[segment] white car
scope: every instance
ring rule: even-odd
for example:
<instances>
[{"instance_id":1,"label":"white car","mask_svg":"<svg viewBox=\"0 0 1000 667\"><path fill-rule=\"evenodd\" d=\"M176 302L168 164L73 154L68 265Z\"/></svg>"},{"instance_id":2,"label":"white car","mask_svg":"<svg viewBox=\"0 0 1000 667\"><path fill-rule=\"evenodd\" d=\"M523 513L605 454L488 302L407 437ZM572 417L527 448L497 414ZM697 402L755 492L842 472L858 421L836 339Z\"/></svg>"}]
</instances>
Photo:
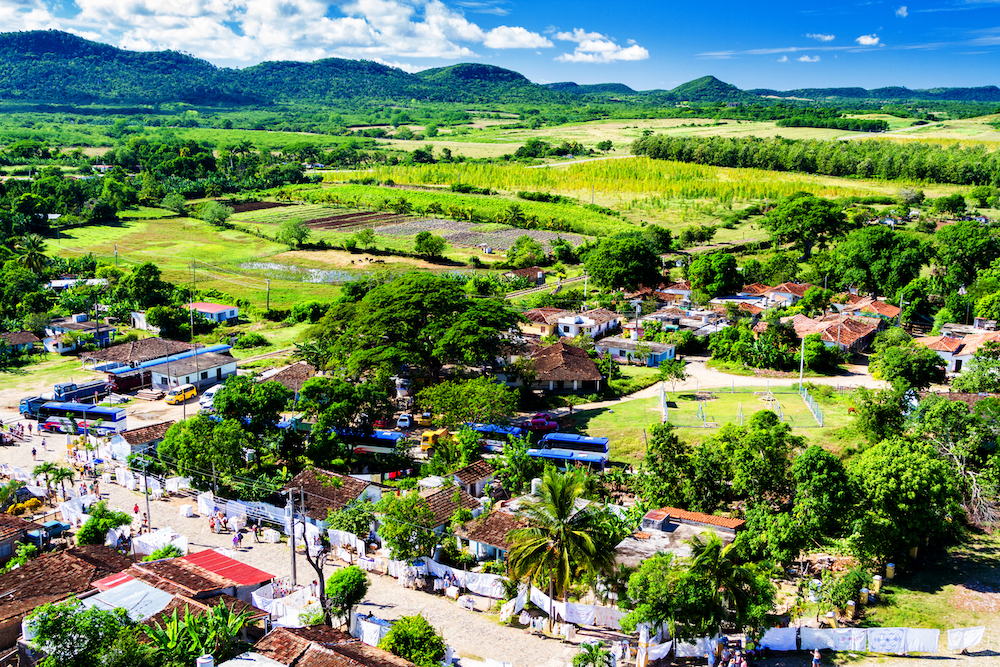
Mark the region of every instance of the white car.
<instances>
[{"instance_id":1,"label":"white car","mask_svg":"<svg viewBox=\"0 0 1000 667\"><path fill-rule=\"evenodd\" d=\"M409 414L402 414L398 419L396 425L398 429L402 430L406 430L412 428L414 421L413 415Z\"/></svg>"},{"instance_id":2,"label":"white car","mask_svg":"<svg viewBox=\"0 0 1000 667\"><path fill-rule=\"evenodd\" d=\"M224 385L222 384L216 384L205 391L199 399L200 408L204 411L208 411L212 409L215 395Z\"/></svg>"}]
</instances>

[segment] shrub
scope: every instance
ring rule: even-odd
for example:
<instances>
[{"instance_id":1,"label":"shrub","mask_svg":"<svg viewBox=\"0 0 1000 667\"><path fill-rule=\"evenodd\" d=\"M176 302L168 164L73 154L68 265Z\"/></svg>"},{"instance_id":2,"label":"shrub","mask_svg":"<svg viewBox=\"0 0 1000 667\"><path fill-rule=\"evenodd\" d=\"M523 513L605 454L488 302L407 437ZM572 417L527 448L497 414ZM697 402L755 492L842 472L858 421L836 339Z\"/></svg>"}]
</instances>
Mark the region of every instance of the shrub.
<instances>
[{"instance_id":1,"label":"shrub","mask_svg":"<svg viewBox=\"0 0 1000 667\"><path fill-rule=\"evenodd\" d=\"M270 344L268 340L262 335L256 332L248 332L239 337L234 346L236 349L246 349L266 346Z\"/></svg>"},{"instance_id":2,"label":"shrub","mask_svg":"<svg viewBox=\"0 0 1000 667\"><path fill-rule=\"evenodd\" d=\"M149 555L144 557L142 561L151 561L170 558L180 557L184 555L179 548L172 544L167 544L155 550Z\"/></svg>"},{"instance_id":3,"label":"shrub","mask_svg":"<svg viewBox=\"0 0 1000 667\"><path fill-rule=\"evenodd\" d=\"M25 508L24 504L19 503L15 503L10 506L7 511L8 514L17 515L23 514L25 512Z\"/></svg>"},{"instance_id":4,"label":"shrub","mask_svg":"<svg viewBox=\"0 0 1000 667\"><path fill-rule=\"evenodd\" d=\"M25 510L30 512L34 512L42 506L42 502L37 498L32 497L23 504Z\"/></svg>"}]
</instances>

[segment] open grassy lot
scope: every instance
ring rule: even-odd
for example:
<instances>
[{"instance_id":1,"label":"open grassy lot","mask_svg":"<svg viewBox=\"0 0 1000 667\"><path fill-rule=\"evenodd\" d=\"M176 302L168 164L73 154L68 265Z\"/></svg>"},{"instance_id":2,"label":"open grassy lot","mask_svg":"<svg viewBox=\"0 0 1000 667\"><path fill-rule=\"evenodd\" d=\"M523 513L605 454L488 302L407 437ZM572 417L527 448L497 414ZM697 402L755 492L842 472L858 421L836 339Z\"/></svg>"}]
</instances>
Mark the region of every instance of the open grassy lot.
<instances>
[{"instance_id":1,"label":"open grassy lot","mask_svg":"<svg viewBox=\"0 0 1000 667\"><path fill-rule=\"evenodd\" d=\"M84 370L78 358L72 355L66 356L48 353L43 353L35 357L36 361L25 367L0 372L0 407L16 410L18 398L37 394L42 391L50 391L54 382L73 381L81 381L106 378L105 374Z\"/></svg>"},{"instance_id":2,"label":"open grassy lot","mask_svg":"<svg viewBox=\"0 0 1000 667\"><path fill-rule=\"evenodd\" d=\"M718 428L728 423L738 423L741 407L745 422L757 411L769 409L762 397L753 392L766 392L766 386L737 388L737 393L730 393L729 388L702 391L697 395L687 390L676 393L668 392L668 406L669 422L680 429L679 434L686 442L698 442L712 436ZM613 406L579 411L574 413L574 428L585 435L608 437L611 441L612 460L634 463L645 454L644 431L654 424L660 423L659 397L626 401ZM835 394L828 397L816 396L824 413L824 427L819 427L812 414L797 393L776 393L780 391L791 392L784 387L773 394L781 408L784 422L790 425L796 435L805 435L811 443L824 444L827 440L836 441L838 433L850 424L846 399ZM700 407L704 408L705 419L698 415Z\"/></svg>"}]
</instances>

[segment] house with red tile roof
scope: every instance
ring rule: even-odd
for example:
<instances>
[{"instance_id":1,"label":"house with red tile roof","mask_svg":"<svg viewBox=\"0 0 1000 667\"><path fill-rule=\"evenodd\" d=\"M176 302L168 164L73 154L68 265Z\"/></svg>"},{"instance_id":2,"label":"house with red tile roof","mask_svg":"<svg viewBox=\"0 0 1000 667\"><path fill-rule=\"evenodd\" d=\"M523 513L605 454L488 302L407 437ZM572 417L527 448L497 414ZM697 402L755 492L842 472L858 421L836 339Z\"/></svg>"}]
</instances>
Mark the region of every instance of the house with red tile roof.
<instances>
[{"instance_id":1,"label":"house with red tile roof","mask_svg":"<svg viewBox=\"0 0 1000 667\"><path fill-rule=\"evenodd\" d=\"M548 392L574 392L595 393L599 390L602 376L596 364L585 351L580 348L560 342L537 351L532 355L537 375L537 380L533 388Z\"/></svg>"},{"instance_id":2,"label":"house with red tile roof","mask_svg":"<svg viewBox=\"0 0 1000 667\"><path fill-rule=\"evenodd\" d=\"M1000 343L1000 332L993 331L967 335L961 338L953 336L932 336L915 338L915 342L936 351L946 364L946 372L953 373L960 373L982 347L990 343Z\"/></svg>"},{"instance_id":3,"label":"house with red tile roof","mask_svg":"<svg viewBox=\"0 0 1000 667\"><path fill-rule=\"evenodd\" d=\"M646 513L638 530L621 541L616 547L615 553L616 563L634 567L658 553L669 552L678 557L689 557L691 553L689 541L693 538L702 538L707 534L713 534L719 537L725 545L735 540L736 533L744 529L745 520L688 511L679 508L665 507Z\"/></svg>"},{"instance_id":4,"label":"house with red tile roof","mask_svg":"<svg viewBox=\"0 0 1000 667\"><path fill-rule=\"evenodd\" d=\"M229 305L206 302L192 302L184 305L185 308L192 310L206 319L219 323L232 325L238 323L239 314L239 310L238 306Z\"/></svg>"}]
</instances>

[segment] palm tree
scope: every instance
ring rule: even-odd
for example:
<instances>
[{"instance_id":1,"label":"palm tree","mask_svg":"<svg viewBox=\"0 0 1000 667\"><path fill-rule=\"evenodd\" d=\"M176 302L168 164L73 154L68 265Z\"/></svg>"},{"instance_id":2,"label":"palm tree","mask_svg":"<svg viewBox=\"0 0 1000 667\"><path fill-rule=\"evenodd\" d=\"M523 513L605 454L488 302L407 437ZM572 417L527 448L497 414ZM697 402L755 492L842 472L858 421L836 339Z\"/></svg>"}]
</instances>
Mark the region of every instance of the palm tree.
<instances>
[{"instance_id":1,"label":"palm tree","mask_svg":"<svg viewBox=\"0 0 1000 667\"><path fill-rule=\"evenodd\" d=\"M610 653L602 641L596 644L586 643L581 645L581 652L575 656L572 661L573 667L608 667L613 664Z\"/></svg>"},{"instance_id":2,"label":"palm tree","mask_svg":"<svg viewBox=\"0 0 1000 667\"><path fill-rule=\"evenodd\" d=\"M578 511L576 501L582 497L586 482L582 472L574 471L563 474L549 468L543 475L539 501L525 510L529 526L511 531L509 537L512 545L508 555L508 567L513 579L532 581L540 577L548 577L550 599L557 591L566 601L573 578L582 570L593 572L610 569L614 562L613 549L601 543L597 522L597 513L588 506ZM550 628L553 619L550 612Z\"/></svg>"},{"instance_id":3,"label":"palm tree","mask_svg":"<svg viewBox=\"0 0 1000 667\"><path fill-rule=\"evenodd\" d=\"M52 462L43 462L43 463L36 465L33 470L34 477L43 476L45 481L46 493L47 498L49 499L51 478L59 466Z\"/></svg>"},{"instance_id":4,"label":"palm tree","mask_svg":"<svg viewBox=\"0 0 1000 667\"><path fill-rule=\"evenodd\" d=\"M738 563L734 544L724 545L718 535L711 533L705 538L697 535L686 542L691 548L690 572L704 579L711 588L716 626L721 627L722 619L734 611L739 618L747 606L755 578L751 568Z\"/></svg>"},{"instance_id":5,"label":"palm tree","mask_svg":"<svg viewBox=\"0 0 1000 667\"><path fill-rule=\"evenodd\" d=\"M75 476L74 470L70 468L62 466L57 466L51 474L52 483L60 486L64 498L66 497L65 484L66 480L72 482Z\"/></svg>"},{"instance_id":6,"label":"palm tree","mask_svg":"<svg viewBox=\"0 0 1000 667\"><path fill-rule=\"evenodd\" d=\"M15 247L21 254L17 261L31 271L37 274L43 269L48 260L44 253L45 249L45 243L43 238L37 234L30 233L24 235L16 242Z\"/></svg>"},{"instance_id":7,"label":"palm tree","mask_svg":"<svg viewBox=\"0 0 1000 667\"><path fill-rule=\"evenodd\" d=\"M16 480L12 480L0 486L0 511L5 510L7 505L15 501L17 490L25 486L24 482Z\"/></svg>"}]
</instances>

